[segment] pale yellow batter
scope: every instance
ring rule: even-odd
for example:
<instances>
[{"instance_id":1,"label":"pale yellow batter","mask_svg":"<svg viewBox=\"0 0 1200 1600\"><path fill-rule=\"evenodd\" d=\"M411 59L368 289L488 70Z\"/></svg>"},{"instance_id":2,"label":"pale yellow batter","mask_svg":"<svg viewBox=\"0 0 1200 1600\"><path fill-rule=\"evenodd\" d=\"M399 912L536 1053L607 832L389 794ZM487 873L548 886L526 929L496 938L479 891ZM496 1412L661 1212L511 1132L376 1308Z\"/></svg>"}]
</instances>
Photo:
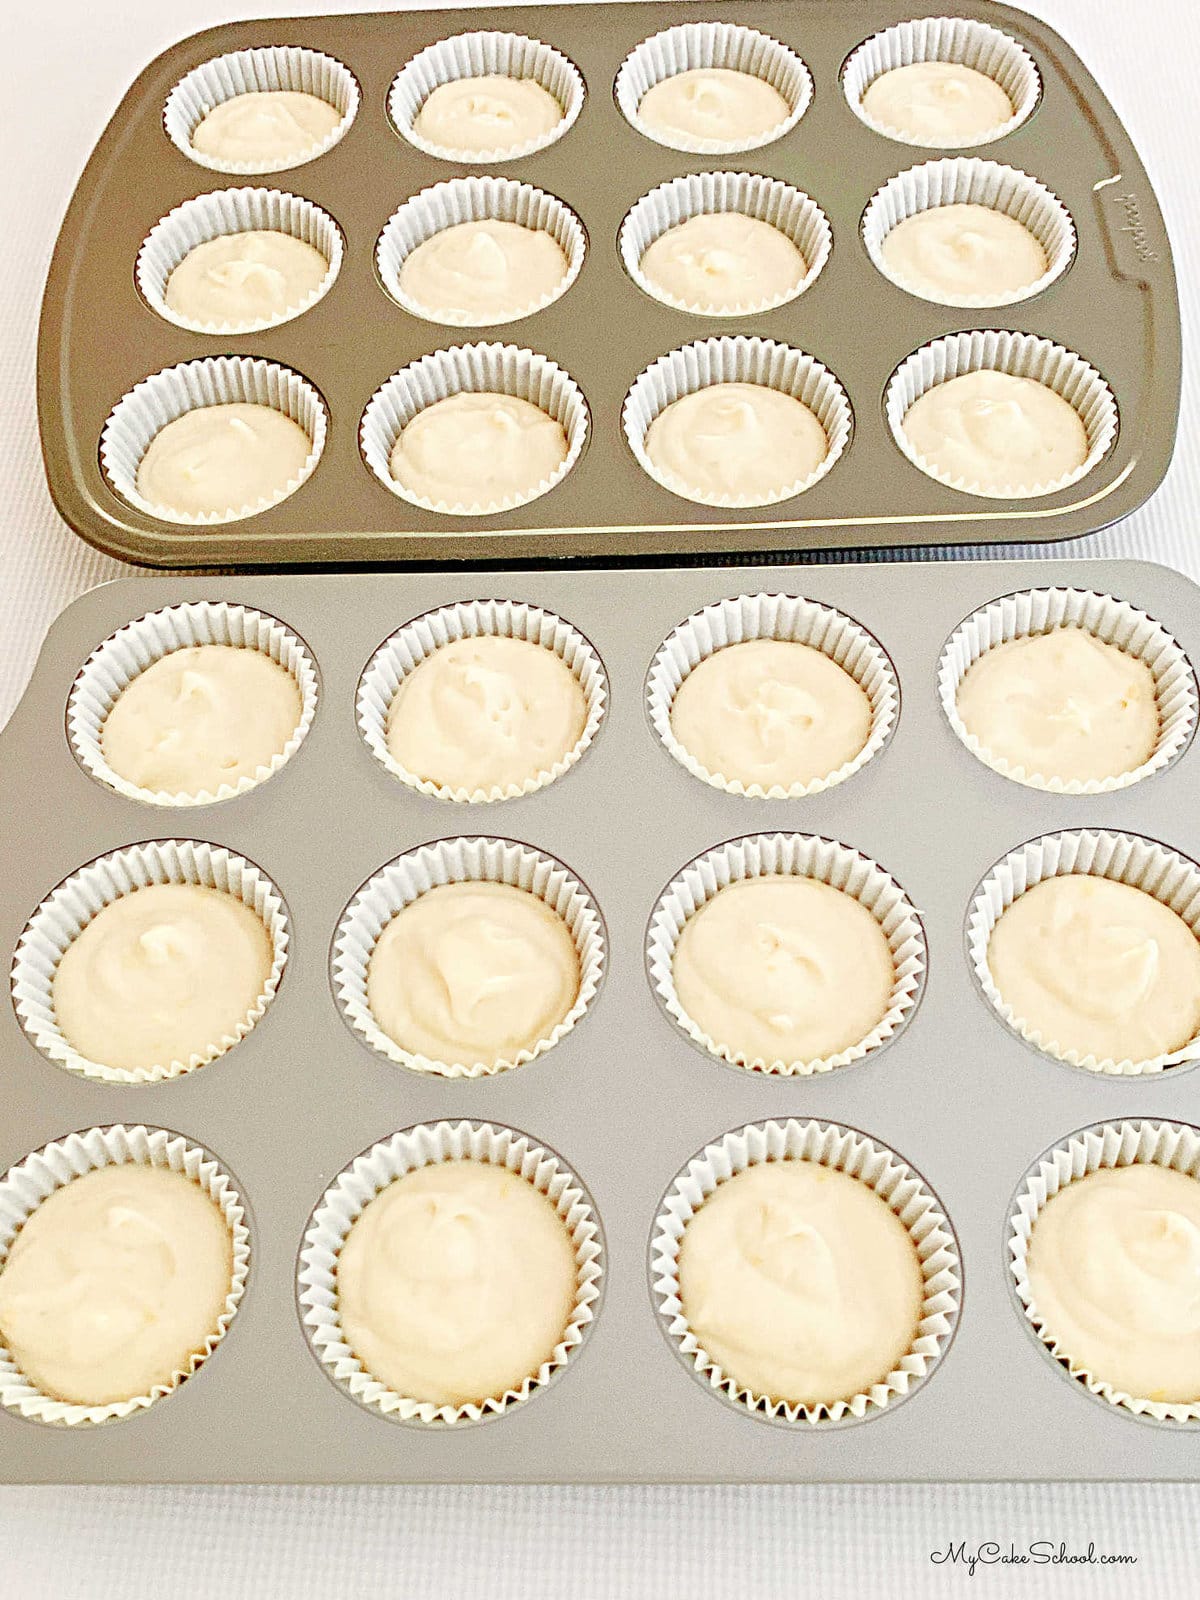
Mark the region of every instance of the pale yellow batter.
<instances>
[{"instance_id":1,"label":"pale yellow batter","mask_svg":"<svg viewBox=\"0 0 1200 1600\"><path fill-rule=\"evenodd\" d=\"M562 464L569 452L565 429L547 413L528 401L501 393L462 392L437 401L420 411L402 428L391 451L389 466L393 479L419 498L455 510L481 512L506 502L531 498Z\"/></svg>"},{"instance_id":2,"label":"pale yellow batter","mask_svg":"<svg viewBox=\"0 0 1200 1600\"><path fill-rule=\"evenodd\" d=\"M751 139L763 139L775 130L791 115L789 103L773 86L752 74L724 68L697 68L681 72L658 82L645 93L638 106L638 118L648 130L709 148L736 145Z\"/></svg>"},{"instance_id":3,"label":"pale yellow batter","mask_svg":"<svg viewBox=\"0 0 1200 1600\"><path fill-rule=\"evenodd\" d=\"M138 888L109 903L93 917L66 949L53 976L52 999L56 1020L68 1043L86 1059L112 1068L130 1070L164 1067L206 1054L236 1033L257 1005L272 967L272 947L267 929L253 910L223 891L199 885L171 883Z\"/></svg>"},{"instance_id":4,"label":"pale yellow batter","mask_svg":"<svg viewBox=\"0 0 1200 1600\"><path fill-rule=\"evenodd\" d=\"M1200 943L1180 916L1146 892L1118 882L1075 873L1041 881L1018 898L999 918L988 945L987 963L997 990L1020 1022L1041 1034L1043 1042L1060 1053L1073 1051L1105 1061L1142 1062L1180 1049L1200 1032Z\"/></svg>"},{"instance_id":5,"label":"pale yellow batter","mask_svg":"<svg viewBox=\"0 0 1200 1600\"><path fill-rule=\"evenodd\" d=\"M505 323L522 317L558 288L568 271L568 259L552 234L506 221L485 219L449 226L420 245L404 259L398 275L400 288L412 301L442 322L453 325L480 326Z\"/></svg>"},{"instance_id":6,"label":"pale yellow batter","mask_svg":"<svg viewBox=\"0 0 1200 1600\"><path fill-rule=\"evenodd\" d=\"M194 247L170 273L164 295L166 306L193 323L234 328L288 315L306 302L325 280L330 264L318 249L302 240L276 230L251 230L211 239Z\"/></svg>"},{"instance_id":7,"label":"pale yellow batter","mask_svg":"<svg viewBox=\"0 0 1200 1600\"><path fill-rule=\"evenodd\" d=\"M165 517L222 514L262 505L276 497L302 473L313 446L306 431L285 414L267 405L237 402L200 407L185 413L165 425L151 441L137 469L136 484L139 495Z\"/></svg>"},{"instance_id":8,"label":"pale yellow batter","mask_svg":"<svg viewBox=\"0 0 1200 1600\"><path fill-rule=\"evenodd\" d=\"M814 1406L848 1400L886 1378L913 1346L924 1292L918 1255L907 1230L883 1200L859 1179L802 1159L756 1163L720 1184L687 1224L679 1248L679 1284L684 1316L703 1349L737 1385L774 1400Z\"/></svg>"},{"instance_id":9,"label":"pale yellow batter","mask_svg":"<svg viewBox=\"0 0 1200 1600\"><path fill-rule=\"evenodd\" d=\"M872 82L861 100L863 111L887 128L918 142L949 148L964 147L985 140L1014 116L1014 108L1006 93L995 80L973 69L956 63L932 61L914 63L887 71Z\"/></svg>"},{"instance_id":10,"label":"pale yellow batter","mask_svg":"<svg viewBox=\"0 0 1200 1600\"><path fill-rule=\"evenodd\" d=\"M563 919L534 894L498 882L462 882L434 887L400 911L384 929L371 952L367 972L367 1002L378 1025L400 1048L443 1064L497 1066L546 1039L571 1010L580 988L580 964L574 941Z\"/></svg>"},{"instance_id":11,"label":"pale yellow batter","mask_svg":"<svg viewBox=\"0 0 1200 1600\"><path fill-rule=\"evenodd\" d=\"M881 248L884 260L899 280L915 293L930 300L960 300L968 297L1000 299L1027 289L1044 276L1048 265L1045 250L1032 233L1020 221L992 208L974 203L935 206L904 219L884 237Z\"/></svg>"},{"instance_id":12,"label":"pale yellow batter","mask_svg":"<svg viewBox=\"0 0 1200 1600\"><path fill-rule=\"evenodd\" d=\"M1154 677L1146 663L1076 626L1065 626L1046 634L1019 638L995 645L969 667L957 691L957 708L964 725L990 755L1041 777L1085 781L1119 776L1142 765L1154 753L1160 727Z\"/></svg>"},{"instance_id":13,"label":"pale yellow batter","mask_svg":"<svg viewBox=\"0 0 1200 1600\"><path fill-rule=\"evenodd\" d=\"M960 480L973 491L998 497L1021 497L1043 493L1058 480L1084 465L1089 450L1085 427L1074 407L1041 382L992 370L978 370L938 384L917 399L904 416L903 429L915 451L941 476Z\"/></svg>"},{"instance_id":14,"label":"pale yellow batter","mask_svg":"<svg viewBox=\"0 0 1200 1600\"><path fill-rule=\"evenodd\" d=\"M673 979L682 1009L712 1041L748 1062L803 1064L830 1057L863 1041L887 1014L895 973L887 938L872 913L847 894L814 879L775 875L734 882L705 903L685 924L673 955Z\"/></svg>"},{"instance_id":15,"label":"pale yellow batter","mask_svg":"<svg viewBox=\"0 0 1200 1600\"><path fill-rule=\"evenodd\" d=\"M640 268L648 282L675 301L710 314L728 313L779 303L799 286L808 270L802 254L784 233L765 222L734 211L694 216L666 231L651 243L641 258Z\"/></svg>"},{"instance_id":16,"label":"pale yellow batter","mask_svg":"<svg viewBox=\"0 0 1200 1600\"><path fill-rule=\"evenodd\" d=\"M682 682L671 707L670 724L677 741L709 772L730 781L787 788L825 778L859 754L870 735L871 717L870 699L851 676L820 650L801 643L761 639L725 646L700 663Z\"/></svg>"},{"instance_id":17,"label":"pale yellow batter","mask_svg":"<svg viewBox=\"0 0 1200 1600\"><path fill-rule=\"evenodd\" d=\"M575 747L584 729L587 711L583 691L574 674L553 651L539 644L495 634L453 641L439 648L402 679L387 713L386 739L389 752L407 772L449 789L483 792L520 785L551 769Z\"/></svg>"},{"instance_id":18,"label":"pale yellow batter","mask_svg":"<svg viewBox=\"0 0 1200 1600\"><path fill-rule=\"evenodd\" d=\"M1035 1222L1028 1247L1027 1270L1034 1305L1047 1333L1074 1365L1131 1397L1164 1402L1200 1401L1200 1183L1184 1173L1147 1163L1097 1170L1070 1183L1049 1200Z\"/></svg>"},{"instance_id":19,"label":"pale yellow batter","mask_svg":"<svg viewBox=\"0 0 1200 1600\"><path fill-rule=\"evenodd\" d=\"M760 384L719 383L691 392L665 407L650 425L645 438L646 455L675 492L701 502L744 506L767 505L792 494L820 465L828 453L828 438L813 411L790 395Z\"/></svg>"},{"instance_id":20,"label":"pale yellow batter","mask_svg":"<svg viewBox=\"0 0 1200 1600\"><path fill-rule=\"evenodd\" d=\"M241 94L214 106L197 125L191 136L192 147L203 155L230 162L262 162L269 166L302 161L316 150L340 124L342 115L335 107L317 96L297 91L266 91Z\"/></svg>"},{"instance_id":21,"label":"pale yellow batter","mask_svg":"<svg viewBox=\"0 0 1200 1600\"><path fill-rule=\"evenodd\" d=\"M429 1165L403 1175L370 1201L349 1231L337 1261L338 1309L346 1342L370 1374L406 1398L441 1406L479 1403L517 1389L551 1359L570 1318L576 1290L575 1246L551 1202L524 1178L497 1165L465 1159Z\"/></svg>"},{"instance_id":22,"label":"pale yellow batter","mask_svg":"<svg viewBox=\"0 0 1200 1600\"><path fill-rule=\"evenodd\" d=\"M232 1282L233 1259L231 1233L217 1205L185 1174L129 1162L85 1173L53 1192L24 1222L0 1271L0 1335L23 1374L46 1395L79 1405L102 1405L142 1396L185 1375L216 1332Z\"/></svg>"},{"instance_id":23,"label":"pale yellow batter","mask_svg":"<svg viewBox=\"0 0 1200 1600\"><path fill-rule=\"evenodd\" d=\"M505 156L552 132L562 120L565 112L556 98L532 78L515 78L499 75L487 75L450 81L435 88L422 105L412 124L415 132L430 143L469 159L481 155Z\"/></svg>"}]
</instances>

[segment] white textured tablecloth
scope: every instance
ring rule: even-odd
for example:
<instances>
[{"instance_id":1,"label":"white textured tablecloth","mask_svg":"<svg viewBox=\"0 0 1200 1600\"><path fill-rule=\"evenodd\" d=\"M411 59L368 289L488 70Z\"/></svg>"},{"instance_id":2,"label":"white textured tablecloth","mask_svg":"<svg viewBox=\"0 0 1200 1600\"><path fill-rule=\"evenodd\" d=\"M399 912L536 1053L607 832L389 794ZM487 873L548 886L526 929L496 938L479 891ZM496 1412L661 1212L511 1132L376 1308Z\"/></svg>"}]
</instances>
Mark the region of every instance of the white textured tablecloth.
<instances>
[{"instance_id":1,"label":"white textured tablecloth","mask_svg":"<svg viewBox=\"0 0 1200 1600\"><path fill-rule=\"evenodd\" d=\"M866 1597L871 1595L1154 1596L1174 1600L1200 1594L1200 1490L1177 1486L998 1485L933 1488L852 1487L544 1490L82 1489L0 1490L0 1600L128 1600L177 1594L198 1600L346 1600L418 1596L598 1600L602 1597ZM92 144L139 68L182 35L238 16L360 10L369 0L40 0L11 0L0 11L0 101L4 123L0 178L5 257L0 279L0 723L18 699L49 622L78 593L126 570L75 538L53 513L41 471L34 402L36 322L43 280L61 215ZM1180 277L1186 356L1179 442L1168 480L1150 504L1120 526L1070 548L1072 553L1156 558L1200 578L1198 397L1195 265L1200 226L1195 148L1194 8L1184 0L1031 0L1028 7L1063 32L1093 71L1137 143L1164 207ZM1037 1542L1043 1549L1134 1555L1135 1565L1001 1563L994 1558ZM930 1560L961 1541L968 1555L993 1540L997 1549L969 1575L966 1564Z\"/></svg>"}]
</instances>

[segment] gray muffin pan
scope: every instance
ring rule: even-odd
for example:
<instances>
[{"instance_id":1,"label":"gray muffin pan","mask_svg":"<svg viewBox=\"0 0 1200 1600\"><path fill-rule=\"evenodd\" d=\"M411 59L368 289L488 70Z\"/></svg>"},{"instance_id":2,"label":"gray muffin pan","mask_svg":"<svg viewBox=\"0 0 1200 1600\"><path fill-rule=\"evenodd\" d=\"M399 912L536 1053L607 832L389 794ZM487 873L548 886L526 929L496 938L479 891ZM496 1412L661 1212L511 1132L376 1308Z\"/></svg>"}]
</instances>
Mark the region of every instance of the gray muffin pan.
<instances>
[{"instance_id":1,"label":"gray muffin pan","mask_svg":"<svg viewBox=\"0 0 1200 1600\"><path fill-rule=\"evenodd\" d=\"M1198 1077L1177 1069L1150 1080L1103 1078L1053 1062L1018 1040L980 998L964 956L964 921L975 884L1006 850L1045 831L1090 825L1141 832L1197 856L1198 748L1149 781L1101 798L1053 796L1020 787L985 768L953 736L936 697L935 669L944 640L967 613L998 595L1058 583L1107 591L1151 612L1200 662L1200 607L1192 584L1163 568L1126 562L1014 562L580 572L546 570L117 581L78 600L53 626L28 691L0 741L0 944L11 952L32 909L63 877L98 854L134 841L184 835L219 842L249 857L275 880L289 906L294 940L279 992L263 1021L222 1059L186 1077L151 1087L119 1088L74 1077L38 1054L7 1004L0 1015L0 1172L56 1136L115 1121L163 1126L209 1148L236 1179L248 1207L252 1249L247 1293L226 1339L197 1374L139 1416L98 1427L49 1427L0 1412L0 1479L30 1482L562 1482L1198 1478L1198 1435L1188 1426L1146 1423L1093 1398L1038 1345L1010 1289L1003 1245L1010 1200L1025 1171L1048 1147L1086 1124L1137 1116L1199 1122ZM770 1424L722 1402L677 1359L652 1304L646 1255L659 1201L678 1171L706 1143L748 1122L793 1116L847 1124L894 1148L932 1185L957 1233L965 1269L961 1321L945 1358L915 1394L868 1421L836 1426ZM418 1122L469 1118L513 1126L560 1153L592 1194L605 1235L607 1268L596 1326L555 1383L500 1418L450 1429L396 1424L359 1407L331 1382L309 1349L296 1308L297 1257L310 1213L339 1169L377 1140ZM892 871L922 914L930 953L925 995L904 1033L866 1060L815 1079L754 1076L704 1056L664 1016L647 981L642 947L657 894L694 855L741 834L774 830L825 834L858 848ZM495 1078L449 1081L393 1067L352 1036L330 992L329 948L342 907L377 867L420 842L474 832L517 838L564 860L594 895L608 927L609 971L591 1013L544 1058ZM695 781L662 748L644 712L644 674L659 643L678 622L716 598L766 590L803 594L846 611L878 637L898 671L903 705L891 744L858 775L825 794L791 802L738 799ZM243 798L172 813L115 796L77 765L64 734L64 706L79 665L112 630L152 609L199 598L245 603L276 615L308 641L321 673L321 700L307 741L281 772ZM404 621L440 604L495 595L534 602L568 619L592 640L610 673L611 708L592 749L567 776L536 795L489 806L458 806L418 796L389 776L370 754L354 724L356 680L378 644Z\"/></svg>"},{"instance_id":2,"label":"gray muffin pan","mask_svg":"<svg viewBox=\"0 0 1200 1600\"><path fill-rule=\"evenodd\" d=\"M46 286L38 352L39 423L50 492L63 518L88 541L114 555L152 566L190 567L693 556L762 551L1066 539L1096 530L1132 512L1162 481L1175 439L1180 378L1179 310L1170 247L1148 176L1112 107L1070 47L1041 20L984 0L948 8L1006 31L1034 57L1043 91L1030 117L1006 137L962 152L920 148L877 135L850 110L840 79L844 61L865 38L922 10L902 0L830 5L808 0L733 4L627 4L386 13L237 22L190 37L158 57L131 86L87 164L65 218ZM620 408L634 378L658 356L695 340L730 333L765 336L814 354L842 381L854 413L854 434L842 460L810 491L780 505L732 512L679 499L642 472L622 434ZM1121 414L1118 437L1106 456L1077 485L1038 499L997 502L941 486L908 462L891 436L882 408L889 375L912 351L949 331L1006 328L1048 337L1085 357L1111 385ZM476 339L510 343L546 354L575 377L591 408L591 437L575 469L544 497L500 515L460 517L417 509L375 480L359 452L359 419L376 388L415 357ZM99 467L98 442L111 408L140 380L177 363L221 354L264 357L300 371L325 398L331 422L323 457L312 476L292 497L246 520L207 528L175 525L135 510L115 493ZM1063 276L1033 300L971 312L927 303L897 289L872 266L858 228L874 192L896 173L945 154L975 155L1023 170L1051 188L1071 211L1079 240L1075 260ZM408 315L383 291L373 259L379 232L405 198L469 169L517 178L558 196L576 212L588 236L588 254L576 284L546 311L493 329L445 328ZM792 182L822 206L833 229L832 257L802 297L768 313L733 321L675 311L644 294L624 272L615 245L623 217L642 195L673 176L719 169L760 173ZM189 333L160 318L138 294L133 267L142 241L160 218L193 196L250 183L315 200L341 225L347 250L338 282L312 310L286 325L240 338ZM713 19L744 23L793 47L812 73L814 98L798 125L776 143L735 156L690 155L662 147L632 129L614 103L613 84L624 58L646 37L679 23ZM536 36L571 58L587 85L578 123L551 148L509 163L470 169L423 154L392 128L385 104L399 68L429 43L481 27ZM193 162L170 142L161 124L166 96L189 70L231 50L269 45L306 46L336 57L354 74L363 96L356 120L332 151L302 166L261 177L223 176Z\"/></svg>"}]
</instances>

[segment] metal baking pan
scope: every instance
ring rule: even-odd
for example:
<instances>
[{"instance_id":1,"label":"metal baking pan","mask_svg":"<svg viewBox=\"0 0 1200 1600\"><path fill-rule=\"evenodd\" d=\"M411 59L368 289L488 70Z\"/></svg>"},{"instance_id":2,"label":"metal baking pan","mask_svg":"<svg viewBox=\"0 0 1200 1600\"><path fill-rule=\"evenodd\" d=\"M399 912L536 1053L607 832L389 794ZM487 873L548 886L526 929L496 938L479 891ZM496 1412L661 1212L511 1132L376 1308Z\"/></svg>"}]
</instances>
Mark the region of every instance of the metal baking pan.
<instances>
[{"instance_id":1,"label":"metal baking pan","mask_svg":"<svg viewBox=\"0 0 1200 1600\"><path fill-rule=\"evenodd\" d=\"M938 704L934 671L944 639L974 607L1019 588L1059 583L1106 590L1151 612L1200 662L1200 610L1193 585L1165 569L1131 562L965 564L702 569L608 572L541 570L122 581L89 593L54 625L26 695L0 741L0 948L12 950L32 909L59 880L98 854L134 841L188 834L239 850L273 877L290 907L293 941L280 992L263 1021L221 1060L175 1081L127 1089L84 1080L42 1058L6 1005L0 1015L0 1171L61 1134L116 1121L164 1126L210 1149L240 1184L252 1230L249 1288L224 1344L178 1391L133 1418L99 1427L54 1428L0 1413L0 1478L7 1481L530 1482L1198 1478L1195 1430L1144 1422L1092 1398L1037 1344L1012 1295L1002 1246L1011 1194L1027 1169L1053 1142L1094 1121L1139 1116L1196 1121L1197 1077L1176 1068L1153 1079L1099 1077L1040 1056L1001 1024L976 989L964 954L964 917L975 884L1005 851L1045 831L1087 824L1132 830L1200 855L1195 796L1200 748L1150 780L1099 798L1057 796L1020 787L984 767L956 740ZM935 1189L957 1233L965 1268L962 1318L945 1359L911 1398L868 1421L835 1427L775 1425L722 1403L675 1357L652 1303L646 1251L659 1200L679 1169L706 1143L747 1122L791 1116L843 1122L895 1148ZM455 1429L397 1425L359 1407L330 1382L307 1345L296 1307L297 1258L309 1214L336 1173L371 1143L418 1122L468 1117L514 1126L558 1152L590 1189L606 1236L605 1296L591 1338L554 1384L501 1418ZM912 1024L884 1051L820 1078L777 1079L741 1072L699 1053L658 1007L642 964L646 923L660 889L698 852L744 833L780 830L825 834L858 848L893 872L921 913L930 947L927 986ZM371 872L416 843L475 832L522 840L564 860L591 890L608 925L609 973L592 1013L544 1058L494 1078L449 1081L394 1068L351 1035L330 992L329 947L340 911ZM645 717L643 676L658 645L675 624L706 603L765 585L838 606L877 635L898 671L903 709L889 747L846 784L801 801L750 801L704 786L666 755ZM64 737L64 706L79 665L112 630L148 611L189 598L245 602L277 616L308 641L320 671L321 699L307 742L278 775L242 797L205 808L169 812L116 796L85 775ZM610 674L611 708L593 749L567 776L535 795L487 807L455 806L409 792L373 759L354 724L355 683L372 652L395 627L432 606L489 595L527 600L555 610L591 638Z\"/></svg>"},{"instance_id":2,"label":"metal baking pan","mask_svg":"<svg viewBox=\"0 0 1200 1600\"><path fill-rule=\"evenodd\" d=\"M998 25L1030 51L1042 77L1042 99L1026 122L1006 137L968 152L1022 169L1051 187L1073 213L1079 250L1066 274L1033 300L978 313L934 306L901 292L874 270L858 232L864 207L887 178L939 154L875 135L848 108L839 77L845 58L867 36L912 15L904 0L734 4L632 4L364 14L234 23L193 36L154 60L128 92L88 163L67 213L49 273L40 331L37 379L41 436L51 494L64 519L89 542L116 556L159 567L590 559L1075 538L1130 514L1163 480L1175 436L1180 378L1179 312L1169 242L1148 177L1121 123L1085 67L1051 27L1007 6L968 0L955 13ZM580 278L560 301L537 315L489 331L442 328L407 315L383 292L374 263L375 241L404 198L463 169L420 153L391 127L384 104L392 77L424 45L482 25L538 36L569 56L586 80L587 97L576 127L549 149L495 169L562 198L581 218L590 244ZM783 505L733 512L694 505L657 486L638 466L620 430L620 406L633 379L656 357L695 339L726 332L758 333L810 351L841 379L854 410L854 436L845 457L809 492ZM550 356L575 377L590 404L592 429L585 455L558 488L527 506L489 517L444 516L406 505L375 480L359 454L358 421L376 388L413 358L475 337L519 344ZM973 327L1010 328L1046 336L1086 357L1110 383L1120 408L1120 435L1105 459L1074 487L1034 501L989 501L939 485L908 463L890 436L881 401L889 375L908 354L937 335ZM298 369L325 397L332 423L322 463L295 496L247 520L207 529L174 525L131 509L104 480L97 443L112 406L141 379L180 361L222 353L262 356ZM735 324L665 308L636 288L618 261L616 235L636 199L671 176L722 167L782 177L814 197L833 225L833 255L814 286L793 303ZM268 185L317 201L343 228L348 252L334 289L305 316L264 333L229 339L188 333L157 317L134 287L134 262L146 233L175 206L202 192L247 183ZM663 148L633 131L614 104L612 86L623 59L644 37L679 22L721 18L750 25L792 46L808 64L816 87L810 109L781 141L737 157L694 156ZM313 47L335 56L357 77L364 99L348 135L319 160L266 178L225 178L191 162L165 137L161 113L170 90L188 70L226 51L270 43Z\"/></svg>"}]
</instances>

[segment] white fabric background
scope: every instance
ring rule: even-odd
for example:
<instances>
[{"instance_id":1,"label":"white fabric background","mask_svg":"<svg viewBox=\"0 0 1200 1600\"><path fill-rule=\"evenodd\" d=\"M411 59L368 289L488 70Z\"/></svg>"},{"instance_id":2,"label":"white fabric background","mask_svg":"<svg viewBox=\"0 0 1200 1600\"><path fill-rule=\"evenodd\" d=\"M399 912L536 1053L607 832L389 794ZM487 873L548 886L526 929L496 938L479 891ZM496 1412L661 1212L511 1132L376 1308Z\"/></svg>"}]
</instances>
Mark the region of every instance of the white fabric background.
<instances>
[{"instance_id":1,"label":"white fabric background","mask_svg":"<svg viewBox=\"0 0 1200 1600\"><path fill-rule=\"evenodd\" d=\"M1186 1486L993 1486L538 1490L400 1489L0 1490L0 1600L128 1600L177 1592L196 1600L347 1600L358 1595L457 1597L526 1595L596 1600L611 1596L864 1597L870 1593L1041 1596L1185 1596L1199 1592L1200 1493ZM0 216L5 219L5 258L0 280L0 723L18 699L49 622L76 595L126 569L77 540L53 513L41 473L34 403L35 334L41 290L59 220L91 146L139 68L180 36L233 17L363 9L361 0L48 0L19 6L11 2L2 11ZM1197 297L1194 263L1200 232L1194 152L1196 125L1189 0L1026 0L1072 42L1099 80L1137 143L1164 207L1179 270L1187 354L1195 354ZM1194 364L1186 362L1178 450L1167 482L1151 503L1124 524L1073 548L1073 553L1148 556L1199 576L1200 402ZM930 1564L929 1553L951 1541L1022 1548L1034 1539L1138 1556L1134 1568L992 1566L975 1572Z\"/></svg>"}]
</instances>

